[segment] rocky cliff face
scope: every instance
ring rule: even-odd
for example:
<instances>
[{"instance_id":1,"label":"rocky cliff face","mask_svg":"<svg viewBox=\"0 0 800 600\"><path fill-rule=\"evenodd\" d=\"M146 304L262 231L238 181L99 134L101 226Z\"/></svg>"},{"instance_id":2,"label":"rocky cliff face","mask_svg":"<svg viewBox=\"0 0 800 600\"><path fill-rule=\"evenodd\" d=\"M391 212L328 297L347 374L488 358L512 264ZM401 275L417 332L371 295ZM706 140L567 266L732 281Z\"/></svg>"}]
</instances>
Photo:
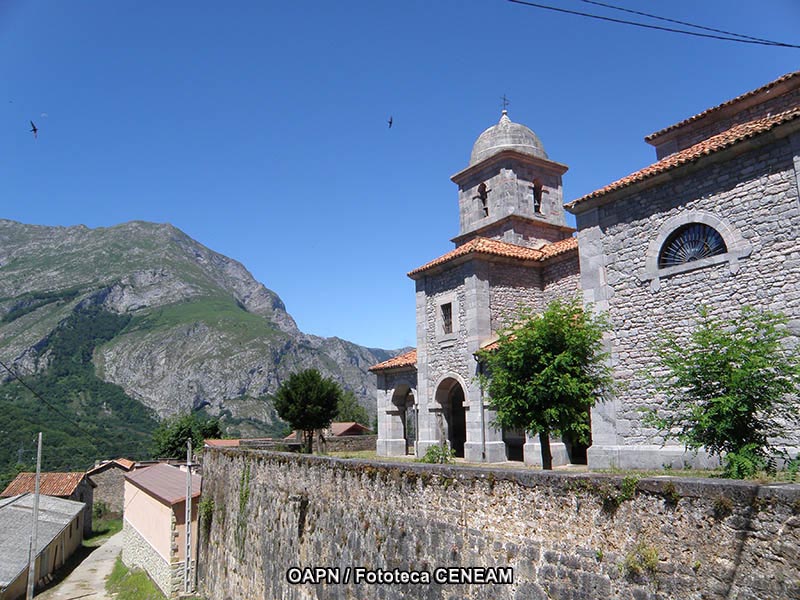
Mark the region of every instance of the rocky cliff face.
<instances>
[{"instance_id":1,"label":"rocky cliff face","mask_svg":"<svg viewBox=\"0 0 800 600\"><path fill-rule=\"evenodd\" d=\"M89 305L133 317L126 329L96 350L93 359L99 377L123 387L125 392L163 417L189 409L201 409L239 423L258 421L268 423L275 419L271 404L264 401L291 372L312 366L353 392L371 414L375 413L375 381L366 368L395 354L391 351L365 348L338 338L321 338L300 332L278 295L253 279L243 265L207 248L171 225L136 222L105 228L31 226L0 219L0 353L22 373L40 372L48 365L47 340L52 331L74 311Z\"/></svg>"}]
</instances>

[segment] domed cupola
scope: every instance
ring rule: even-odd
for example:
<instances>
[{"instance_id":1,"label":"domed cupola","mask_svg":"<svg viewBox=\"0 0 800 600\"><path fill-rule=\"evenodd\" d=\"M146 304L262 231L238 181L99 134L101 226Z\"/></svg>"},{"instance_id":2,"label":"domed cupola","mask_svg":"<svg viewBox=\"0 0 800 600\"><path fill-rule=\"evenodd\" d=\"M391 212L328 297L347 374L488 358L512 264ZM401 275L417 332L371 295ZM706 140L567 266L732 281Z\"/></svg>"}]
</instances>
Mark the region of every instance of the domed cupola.
<instances>
[{"instance_id":1,"label":"domed cupola","mask_svg":"<svg viewBox=\"0 0 800 600\"><path fill-rule=\"evenodd\" d=\"M526 126L512 121L504 109L499 122L481 133L473 145L469 165L450 179L459 186L459 204L460 222L459 235L452 239L459 246L478 235L532 247L561 240L571 235L572 229L566 226L566 219L562 204L562 176L567 170L567 166L549 159L538 136Z\"/></svg>"},{"instance_id":2,"label":"domed cupola","mask_svg":"<svg viewBox=\"0 0 800 600\"><path fill-rule=\"evenodd\" d=\"M507 111L503 109L501 118L497 124L485 130L477 139L473 147L469 163L470 167L493 155L505 150L514 150L520 153L544 159L548 158L541 142L536 134L529 128L521 124L512 122L508 116Z\"/></svg>"}]
</instances>

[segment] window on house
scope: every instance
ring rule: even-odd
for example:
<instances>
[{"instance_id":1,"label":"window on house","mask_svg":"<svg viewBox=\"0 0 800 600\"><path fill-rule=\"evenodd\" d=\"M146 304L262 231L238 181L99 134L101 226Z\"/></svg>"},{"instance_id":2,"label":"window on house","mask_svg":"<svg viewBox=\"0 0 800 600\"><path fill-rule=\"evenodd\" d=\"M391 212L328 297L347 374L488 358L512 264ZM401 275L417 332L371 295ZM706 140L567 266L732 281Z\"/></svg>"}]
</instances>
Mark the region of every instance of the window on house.
<instances>
[{"instance_id":1,"label":"window on house","mask_svg":"<svg viewBox=\"0 0 800 600\"><path fill-rule=\"evenodd\" d=\"M667 238L662 247L659 255L658 264L659 268L665 268L683 264L713 256L723 254L728 251L725 243L720 233L710 226L702 223L689 223L678 228Z\"/></svg>"},{"instance_id":2,"label":"window on house","mask_svg":"<svg viewBox=\"0 0 800 600\"><path fill-rule=\"evenodd\" d=\"M541 214L542 212L542 196L543 192L542 185L538 180L534 180L534 184L532 188L533 192L533 209L534 213Z\"/></svg>"},{"instance_id":3,"label":"window on house","mask_svg":"<svg viewBox=\"0 0 800 600\"><path fill-rule=\"evenodd\" d=\"M478 195L476 196L479 200L481 205L482 215L485 217L489 215L488 200L488 189L485 183L481 183L478 187Z\"/></svg>"},{"instance_id":4,"label":"window on house","mask_svg":"<svg viewBox=\"0 0 800 600\"><path fill-rule=\"evenodd\" d=\"M443 333L445 334L449 334L453 332L452 315L452 303L447 303L442 305L441 306L441 310Z\"/></svg>"}]
</instances>

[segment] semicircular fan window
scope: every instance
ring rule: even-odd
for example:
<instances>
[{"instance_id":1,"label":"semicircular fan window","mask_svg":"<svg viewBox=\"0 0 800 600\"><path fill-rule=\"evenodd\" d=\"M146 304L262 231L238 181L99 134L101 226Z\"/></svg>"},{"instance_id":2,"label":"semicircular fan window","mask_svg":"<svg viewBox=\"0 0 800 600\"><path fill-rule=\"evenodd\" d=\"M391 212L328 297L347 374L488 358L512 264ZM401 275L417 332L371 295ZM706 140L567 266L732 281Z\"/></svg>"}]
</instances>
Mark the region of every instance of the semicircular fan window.
<instances>
[{"instance_id":1,"label":"semicircular fan window","mask_svg":"<svg viewBox=\"0 0 800 600\"><path fill-rule=\"evenodd\" d=\"M713 227L700 223L690 223L677 229L668 237L661 250L659 257L659 269L684 264L712 256L727 253L727 247L721 235Z\"/></svg>"}]
</instances>

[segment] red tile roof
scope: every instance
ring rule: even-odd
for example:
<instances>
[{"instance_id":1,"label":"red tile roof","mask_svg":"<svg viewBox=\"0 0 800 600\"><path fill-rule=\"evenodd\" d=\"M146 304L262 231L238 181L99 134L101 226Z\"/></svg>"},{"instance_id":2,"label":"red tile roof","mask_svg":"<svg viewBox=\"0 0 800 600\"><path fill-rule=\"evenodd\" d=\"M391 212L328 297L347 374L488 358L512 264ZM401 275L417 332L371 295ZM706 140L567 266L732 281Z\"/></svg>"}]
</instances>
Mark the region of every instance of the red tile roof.
<instances>
[{"instance_id":1,"label":"red tile roof","mask_svg":"<svg viewBox=\"0 0 800 600\"><path fill-rule=\"evenodd\" d=\"M667 157L651 165L571 202L565 206L569 209L573 209L587 201L624 188L633 184L690 163L753 137L766 133L778 126L800 117L800 106L777 114L734 126L723 132Z\"/></svg>"},{"instance_id":2,"label":"red tile roof","mask_svg":"<svg viewBox=\"0 0 800 600\"><path fill-rule=\"evenodd\" d=\"M653 133L645 137L646 142L650 142L654 139L668 132L686 125L690 123L701 119L712 113L717 112L727 107L740 102L746 99L761 93L796 77L800 76L800 71L796 71L782 76L781 77L758 88L745 93L714 107L708 109L684 120Z\"/></svg>"},{"instance_id":3,"label":"red tile roof","mask_svg":"<svg viewBox=\"0 0 800 600\"><path fill-rule=\"evenodd\" d=\"M40 477L40 493L46 495L66 498L73 494L77 487L86 476L84 472L41 472ZM7 497L27 493L33 493L35 489L35 473L22 472L15 478L0 495L0 497Z\"/></svg>"},{"instance_id":4,"label":"red tile roof","mask_svg":"<svg viewBox=\"0 0 800 600\"><path fill-rule=\"evenodd\" d=\"M135 462L131 460L123 458L116 459L104 461L97 465L87 471L87 475L91 475L100 471L104 469L109 466L117 465L118 466L126 471L130 470L135 466Z\"/></svg>"},{"instance_id":5,"label":"red tile roof","mask_svg":"<svg viewBox=\"0 0 800 600\"><path fill-rule=\"evenodd\" d=\"M164 463L160 463L155 465L126 474L125 479L140 489L162 502L172 506L184 500L186 495L186 473L178 468ZM193 474L191 478L192 498L199 496L201 491L201 476Z\"/></svg>"},{"instance_id":6,"label":"red tile roof","mask_svg":"<svg viewBox=\"0 0 800 600\"><path fill-rule=\"evenodd\" d=\"M357 422L333 422L330 426L330 431L333 436L352 435L358 435L369 432L369 428Z\"/></svg>"},{"instance_id":7,"label":"red tile roof","mask_svg":"<svg viewBox=\"0 0 800 600\"><path fill-rule=\"evenodd\" d=\"M417 359L417 355L416 348L412 350L404 353L370 367L368 370L372 372L407 367L416 367Z\"/></svg>"},{"instance_id":8,"label":"red tile roof","mask_svg":"<svg viewBox=\"0 0 800 600\"><path fill-rule=\"evenodd\" d=\"M241 444L239 439L204 439L204 445L212 447L237 447Z\"/></svg>"},{"instance_id":9,"label":"red tile roof","mask_svg":"<svg viewBox=\"0 0 800 600\"><path fill-rule=\"evenodd\" d=\"M550 244L538 249L482 237L476 237L466 243L422 266L409 272L408 276L412 278L416 275L461 257L471 255L497 256L525 261L539 262L577 248L577 239L572 237Z\"/></svg>"}]
</instances>

